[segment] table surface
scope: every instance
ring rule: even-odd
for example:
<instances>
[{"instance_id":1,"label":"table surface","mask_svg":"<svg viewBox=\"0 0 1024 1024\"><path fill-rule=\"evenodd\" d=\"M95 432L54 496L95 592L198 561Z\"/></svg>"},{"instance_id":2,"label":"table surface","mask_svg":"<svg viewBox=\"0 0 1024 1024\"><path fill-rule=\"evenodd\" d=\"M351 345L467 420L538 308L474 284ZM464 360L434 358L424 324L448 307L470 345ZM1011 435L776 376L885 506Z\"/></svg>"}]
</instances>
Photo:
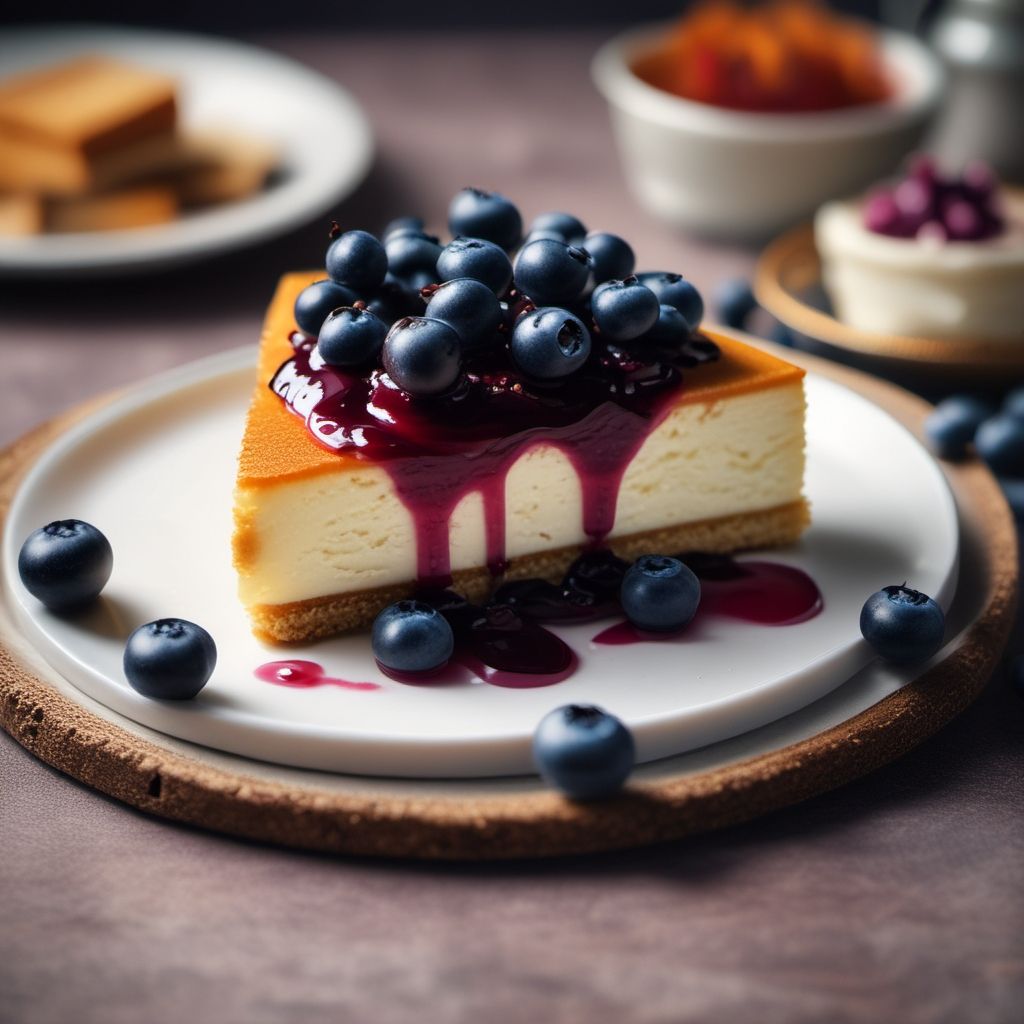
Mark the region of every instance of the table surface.
<instances>
[{"instance_id":1,"label":"table surface","mask_svg":"<svg viewBox=\"0 0 1024 1024\"><path fill-rule=\"evenodd\" d=\"M148 818L86 789L44 766L0 732L0 1020L149 1022L317 1019L467 1021L812 1021L991 1022L1016 1020L1024 996L1024 708L1000 676L971 710L916 751L860 782L745 826L659 848L559 862L499 865L428 865L324 858L246 844ZM467 183L496 188L517 198L527 215L568 206L589 224L630 237L646 265L680 270L706 289L723 276L749 273L753 252L685 239L654 221L628 198L608 136L606 112L589 85L587 62L599 36L505 33L499 35L284 37L260 40L344 82L367 108L378 132L379 160L369 182L335 214L343 225L379 228L391 215L418 211L439 224L450 192ZM254 341L275 277L285 269L316 264L326 239L322 222L254 251L137 282L0 284L0 350L6 384L0 404L0 444L89 396L207 353Z\"/></svg>"}]
</instances>

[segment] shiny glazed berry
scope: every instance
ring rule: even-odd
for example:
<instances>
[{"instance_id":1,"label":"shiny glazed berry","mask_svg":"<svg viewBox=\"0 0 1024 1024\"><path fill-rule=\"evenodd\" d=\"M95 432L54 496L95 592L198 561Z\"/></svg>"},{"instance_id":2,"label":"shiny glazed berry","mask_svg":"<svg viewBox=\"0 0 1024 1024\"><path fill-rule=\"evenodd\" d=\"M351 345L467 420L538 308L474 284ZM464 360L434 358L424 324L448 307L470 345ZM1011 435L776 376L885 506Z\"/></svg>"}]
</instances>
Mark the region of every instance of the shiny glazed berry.
<instances>
[{"instance_id":1,"label":"shiny glazed berry","mask_svg":"<svg viewBox=\"0 0 1024 1024\"><path fill-rule=\"evenodd\" d=\"M932 451L941 458L952 459L963 457L981 424L993 415L994 410L990 404L974 396L966 395L955 395L941 401L927 418L924 426L926 438Z\"/></svg>"},{"instance_id":2,"label":"shiny glazed berry","mask_svg":"<svg viewBox=\"0 0 1024 1024\"><path fill-rule=\"evenodd\" d=\"M926 595L905 586L887 586L870 597L864 604L860 618L860 628L863 636L879 655L895 664L911 664L925 661L937 652L942 644L944 633L944 614L936 602Z\"/></svg>"},{"instance_id":3,"label":"shiny glazed berry","mask_svg":"<svg viewBox=\"0 0 1024 1024\"><path fill-rule=\"evenodd\" d=\"M519 368L531 376L542 379L558 379L569 375L584 365L590 353L591 343L589 332L580 320L564 309L553 307L542 307L520 317L514 328L510 344L512 358Z\"/></svg>"},{"instance_id":4,"label":"shiny glazed berry","mask_svg":"<svg viewBox=\"0 0 1024 1024\"><path fill-rule=\"evenodd\" d=\"M740 330L744 329L749 318L758 305L749 281L742 278L734 278L722 281L715 290L714 297L718 320L726 326Z\"/></svg>"},{"instance_id":5,"label":"shiny glazed berry","mask_svg":"<svg viewBox=\"0 0 1024 1024\"><path fill-rule=\"evenodd\" d=\"M297 326L309 337L316 338L324 321L334 309L353 305L359 297L349 288L328 280L322 280L307 286L297 297L294 307L294 314Z\"/></svg>"},{"instance_id":6,"label":"shiny glazed berry","mask_svg":"<svg viewBox=\"0 0 1024 1024\"><path fill-rule=\"evenodd\" d=\"M978 454L996 475L1015 478L1024 477L1024 420L1004 412L983 422L975 434L975 447Z\"/></svg>"},{"instance_id":7,"label":"shiny glazed berry","mask_svg":"<svg viewBox=\"0 0 1024 1024\"><path fill-rule=\"evenodd\" d=\"M410 230L394 234L386 239L385 250L388 261L389 273L399 278L407 278L416 274L427 274L433 282L437 277L437 262L442 250L437 239L422 232Z\"/></svg>"},{"instance_id":8,"label":"shiny glazed berry","mask_svg":"<svg viewBox=\"0 0 1024 1024\"><path fill-rule=\"evenodd\" d=\"M590 272L590 260L586 251L555 239L538 239L521 249L514 263L514 278L517 289L538 305L553 305L571 303L581 295L587 283Z\"/></svg>"},{"instance_id":9,"label":"shiny glazed berry","mask_svg":"<svg viewBox=\"0 0 1024 1024\"><path fill-rule=\"evenodd\" d=\"M130 635L125 648L123 660L124 673L132 688L146 697L169 700L187 700L196 696L211 676L217 662L217 651L213 639L205 629L187 620L167 618L142 625Z\"/></svg>"},{"instance_id":10,"label":"shiny glazed berry","mask_svg":"<svg viewBox=\"0 0 1024 1024\"><path fill-rule=\"evenodd\" d=\"M79 520L70 519L52 522L30 534L21 547L18 560L19 575L26 589L49 609L68 610L85 604L98 596L109 579L113 564L112 549L106 537L92 525Z\"/></svg>"},{"instance_id":11,"label":"shiny glazed berry","mask_svg":"<svg viewBox=\"0 0 1024 1024\"><path fill-rule=\"evenodd\" d=\"M463 278L470 278L482 282L498 295L504 294L511 283L513 274L512 266L505 252L493 243L481 238L457 237L444 248L437 260L436 273L441 281Z\"/></svg>"},{"instance_id":12,"label":"shiny glazed berry","mask_svg":"<svg viewBox=\"0 0 1024 1024\"><path fill-rule=\"evenodd\" d=\"M557 237L566 242L579 245L586 234L586 229L582 222L573 215L562 212L549 212L537 216L530 225L529 230L530 234L544 232L546 237Z\"/></svg>"},{"instance_id":13,"label":"shiny glazed berry","mask_svg":"<svg viewBox=\"0 0 1024 1024\"><path fill-rule=\"evenodd\" d=\"M375 658L382 667L399 672L427 672L442 667L450 659L454 649L454 635L450 624L436 608L417 600L404 600L388 606L377 615L372 628L372 647Z\"/></svg>"},{"instance_id":14,"label":"shiny glazed berry","mask_svg":"<svg viewBox=\"0 0 1024 1024\"><path fill-rule=\"evenodd\" d=\"M506 251L518 245L522 234L522 220L519 211L511 201L498 193L471 188L466 188L457 193L452 199L448 213L449 228L453 236L465 236L489 240Z\"/></svg>"},{"instance_id":15,"label":"shiny glazed berry","mask_svg":"<svg viewBox=\"0 0 1024 1024\"><path fill-rule=\"evenodd\" d=\"M596 288L591 299L591 306L594 322L602 335L614 341L625 342L640 337L650 330L659 320L660 305L658 299L652 291L643 285L634 277L629 277L624 280L609 281Z\"/></svg>"},{"instance_id":16,"label":"shiny glazed berry","mask_svg":"<svg viewBox=\"0 0 1024 1024\"><path fill-rule=\"evenodd\" d=\"M331 280L349 287L361 295L371 292L382 284L388 269L388 259L383 246L373 235L365 231L353 230L342 234L332 242L327 251L326 260L327 273Z\"/></svg>"},{"instance_id":17,"label":"shiny glazed berry","mask_svg":"<svg viewBox=\"0 0 1024 1024\"><path fill-rule=\"evenodd\" d=\"M635 268L635 255L629 244L619 236L605 232L594 232L587 235L582 245L591 256L592 264L592 279L598 283L615 279L620 280L631 276Z\"/></svg>"},{"instance_id":18,"label":"shiny glazed berry","mask_svg":"<svg viewBox=\"0 0 1024 1024\"><path fill-rule=\"evenodd\" d=\"M317 352L326 364L338 367L357 367L376 360L380 352L389 327L370 310L348 307L344 307L332 312L324 322L319 334Z\"/></svg>"},{"instance_id":19,"label":"shiny glazed berry","mask_svg":"<svg viewBox=\"0 0 1024 1024\"><path fill-rule=\"evenodd\" d=\"M589 705L565 705L547 714L536 728L533 739L533 758L539 772L546 781L572 799L585 800L607 797L620 790L633 770L636 757L635 745L632 735L619 719L598 707Z\"/></svg>"},{"instance_id":20,"label":"shiny glazed berry","mask_svg":"<svg viewBox=\"0 0 1024 1024\"><path fill-rule=\"evenodd\" d=\"M625 574L620 593L622 608L630 622L639 629L652 632L674 632L682 629L694 618L700 602L701 590L699 579L684 563L672 557L655 555L647 555L639 557Z\"/></svg>"},{"instance_id":21,"label":"shiny glazed berry","mask_svg":"<svg viewBox=\"0 0 1024 1024\"><path fill-rule=\"evenodd\" d=\"M658 298L659 302L675 306L687 320L693 330L697 330L703 318L704 307L702 297L694 285L675 273L658 272L639 275L640 281L654 292Z\"/></svg>"},{"instance_id":22,"label":"shiny glazed berry","mask_svg":"<svg viewBox=\"0 0 1024 1024\"><path fill-rule=\"evenodd\" d=\"M405 317L394 324L388 333L383 346L383 366L398 387L415 397L426 397L440 394L450 389L460 375L460 339L454 329L443 321L421 317Z\"/></svg>"},{"instance_id":23,"label":"shiny glazed berry","mask_svg":"<svg viewBox=\"0 0 1024 1024\"><path fill-rule=\"evenodd\" d=\"M425 315L449 324L458 333L464 352L484 347L493 342L504 315L500 302L494 293L484 283L468 278L461 278L445 282L431 295L427 305Z\"/></svg>"}]
</instances>

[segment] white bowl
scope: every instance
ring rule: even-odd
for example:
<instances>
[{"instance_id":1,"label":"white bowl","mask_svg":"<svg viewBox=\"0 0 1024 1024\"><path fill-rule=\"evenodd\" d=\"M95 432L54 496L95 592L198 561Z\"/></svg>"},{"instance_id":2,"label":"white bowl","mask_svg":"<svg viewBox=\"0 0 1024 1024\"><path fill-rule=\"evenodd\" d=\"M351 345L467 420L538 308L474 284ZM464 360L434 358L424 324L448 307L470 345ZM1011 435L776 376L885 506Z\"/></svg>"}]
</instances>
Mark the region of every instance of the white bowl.
<instances>
[{"instance_id":1,"label":"white bowl","mask_svg":"<svg viewBox=\"0 0 1024 1024\"><path fill-rule=\"evenodd\" d=\"M740 239L762 239L811 214L823 201L855 192L890 172L920 141L942 97L946 77L938 59L915 37L891 31L880 31L882 58L896 90L893 98L882 103L819 113L743 113L683 99L646 83L632 71L633 62L665 39L666 24L631 30L612 39L599 50L592 63L593 79L610 106L613 128L628 183L642 205L665 220L704 235Z\"/></svg>"}]
</instances>

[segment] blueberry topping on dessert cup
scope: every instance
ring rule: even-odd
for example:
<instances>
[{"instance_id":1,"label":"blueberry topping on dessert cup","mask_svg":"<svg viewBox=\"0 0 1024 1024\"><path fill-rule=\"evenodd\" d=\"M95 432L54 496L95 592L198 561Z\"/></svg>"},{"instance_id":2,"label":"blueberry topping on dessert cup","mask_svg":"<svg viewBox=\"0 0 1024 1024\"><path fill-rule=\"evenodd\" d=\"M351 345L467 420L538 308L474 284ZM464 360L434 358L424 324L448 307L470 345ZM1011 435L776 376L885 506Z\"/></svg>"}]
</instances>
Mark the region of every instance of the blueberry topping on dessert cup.
<instances>
[{"instance_id":1,"label":"blueberry topping on dessert cup","mask_svg":"<svg viewBox=\"0 0 1024 1024\"><path fill-rule=\"evenodd\" d=\"M690 325L693 331L697 330L703 318L704 308L703 299L694 285L678 274L663 272L638 274L640 282L654 292L658 299L659 303L673 305L680 311Z\"/></svg>"},{"instance_id":2,"label":"blueberry topping on dessert cup","mask_svg":"<svg viewBox=\"0 0 1024 1024\"><path fill-rule=\"evenodd\" d=\"M924 427L926 437L933 452L942 459L958 459L964 457L981 424L994 414L993 406L981 399L967 394L949 397L940 402L926 420Z\"/></svg>"},{"instance_id":3,"label":"blueberry topping on dessert cup","mask_svg":"<svg viewBox=\"0 0 1024 1024\"><path fill-rule=\"evenodd\" d=\"M377 238L367 231L353 230L342 233L331 242L326 254L326 267L329 278L336 283L346 286L360 295L370 293L381 284L388 270L388 259L383 246Z\"/></svg>"},{"instance_id":4,"label":"blueberry topping on dessert cup","mask_svg":"<svg viewBox=\"0 0 1024 1024\"><path fill-rule=\"evenodd\" d=\"M421 232L408 231L395 234L386 239L385 246L389 273L400 279L407 279L420 274L426 275L433 281L437 279L437 262L443 250L437 238Z\"/></svg>"},{"instance_id":5,"label":"blueberry topping on dessert cup","mask_svg":"<svg viewBox=\"0 0 1024 1024\"><path fill-rule=\"evenodd\" d=\"M320 330L317 346L317 350L323 362L331 367L349 368L364 366L376 361L382 349L388 330L387 324L368 309L343 307L330 313Z\"/></svg>"},{"instance_id":6,"label":"blueberry topping on dessert cup","mask_svg":"<svg viewBox=\"0 0 1024 1024\"><path fill-rule=\"evenodd\" d=\"M658 555L644 555L637 559L625 574L620 591L620 601L624 612L632 625L643 631L653 633L673 633L681 630L692 621L700 604L701 588L699 580L690 568L676 558Z\"/></svg>"},{"instance_id":7,"label":"blueberry topping on dessert cup","mask_svg":"<svg viewBox=\"0 0 1024 1024\"><path fill-rule=\"evenodd\" d=\"M372 626L372 649L377 662L386 672L415 674L436 672L447 664L454 652L454 637L451 625L438 609L419 600L403 600L387 607L378 614Z\"/></svg>"},{"instance_id":8,"label":"blueberry topping on dessert cup","mask_svg":"<svg viewBox=\"0 0 1024 1024\"><path fill-rule=\"evenodd\" d=\"M860 628L863 636L877 653L894 664L914 664L927 661L941 648L944 636L945 624L943 611L933 599L904 585L894 586L884 587L865 602L860 617Z\"/></svg>"},{"instance_id":9,"label":"blueberry topping on dessert cup","mask_svg":"<svg viewBox=\"0 0 1024 1024\"><path fill-rule=\"evenodd\" d=\"M389 331L383 345L383 367L399 389L415 397L431 397L445 393L455 384L461 373L461 345L459 336L453 328L443 321L424 317L405 317L395 323Z\"/></svg>"},{"instance_id":10,"label":"blueberry topping on dessert cup","mask_svg":"<svg viewBox=\"0 0 1024 1024\"><path fill-rule=\"evenodd\" d=\"M572 246L565 242L552 239L539 239L523 247L517 255L514 265L514 279L517 290L529 297L536 305L559 305L570 304L579 298L587 284L590 273L590 258L586 250Z\"/></svg>"},{"instance_id":11,"label":"blueberry topping on dessert cup","mask_svg":"<svg viewBox=\"0 0 1024 1024\"><path fill-rule=\"evenodd\" d=\"M1013 478L1024 478L1024 419L1005 412L1001 413L986 420L980 425L974 438L976 451L994 473L999 476Z\"/></svg>"},{"instance_id":12,"label":"blueberry topping on dessert cup","mask_svg":"<svg viewBox=\"0 0 1024 1024\"><path fill-rule=\"evenodd\" d=\"M511 250L519 244L522 234L522 220L519 211L510 200L496 192L489 192L473 188L466 188L457 193L451 201L448 212L448 223L452 236L465 236L488 240L504 250Z\"/></svg>"},{"instance_id":13,"label":"blueberry topping on dessert cup","mask_svg":"<svg viewBox=\"0 0 1024 1024\"><path fill-rule=\"evenodd\" d=\"M332 311L341 307L352 306L359 300L359 296L349 288L329 280L322 280L311 284L301 291L295 301L294 310L295 321L300 330L311 338L317 338L324 322Z\"/></svg>"},{"instance_id":14,"label":"blueberry topping on dessert cup","mask_svg":"<svg viewBox=\"0 0 1024 1024\"><path fill-rule=\"evenodd\" d=\"M573 800L591 800L609 797L621 790L635 766L636 756L635 744L631 733L619 719L598 707L590 705L566 705L549 712L537 726L533 739L533 758L539 773L550 784Z\"/></svg>"},{"instance_id":15,"label":"blueberry topping on dessert cup","mask_svg":"<svg viewBox=\"0 0 1024 1024\"><path fill-rule=\"evenodd\" d=\"M630 245L619 236L605 232L595 232L587 235L581 246L590 254L592 265L592 280L598 284L612 280L621 280L631 276L635 268L635 254Z\"/></svg>"},{"instance_id":16,"label":"blueberry topping on dessert cup","mask_svg":"<svg viewBox=\"0 0 1024 1024\"><path fill-rule=\"evenodd\" d=\"M521 316L515 325L510 343L510 353L515 364L526 374L540 380L554 380L569 376L585 364L591 352L591 338L583 323L565 309L554 307L543 307Z\"/></svg>"},{"instance_id":17,"label":"blueberry topping on dessert cup","mask_svg":"<svg viewBox=\"0 0 1024 1024\"><path fill-rule=\"evenodd\" d=\"M464 277L480 281L486 285L498 296L505 295L512 281L513 269L506 252L493 243L484 239L471 237L456 237L442 251L436 262L436 275L442 282Z\"/></svg>"},{"instance_id":18,"label":"blueberry topping on dessert cup","mask_svg":"<svg viewBox=\"0 0 1024 1024\"><path fill-rule=\"evenodd\" d=\"M565 242L576 245L581 244L583 239L586 235L586 228L580 220L571 214L560 212L549 212L537 216L531 223L529 227L529 235L534 235L538 237L559 238Z\"/></svg>"},{"instance_id":19,"label":"blueberry topping on dessert cup","mask_svg":"<svg viewBox=\"0 0 1024 1024\"><path fill-rule=\"evenodd\" d=\"M165 618L141 626L128 637L123 658L124 673L131 687L146 697L165 700L186 700L194 698L203 688L212 674L217 660L216 646L208 631L185 619Z\"/></svg>"},{"instance_id":20,"label":"blueberry topping on dessert cup","mask_svg":"<svg viewBox=\"0 0 1024 1024\"><path fill-rule=\"evenodd\" d=\"M457 278L443 283L431 294L426 307L425 316L445 322L457 332L461 340L463 351L470 351L485 348L495 340L498 330L504 319L504 314L501 304L493 291L481 282L470 278Z\"/></svg>"},{"instance_id":21,"label":"blueberry topping on dessert cup","mask_svg":"<svg viewBox=\"0 0 1024 1024\"><path fill-rule=\"evenodd\" d=\"M90 524L76 519L52 522L30 534L21 547L18 559L19 576L26 589L47 608L54 611L69 611L85 605L97 598L109 579L113 565L112 547L104 534Z\"/></svg>"},{"instance_id":22,"label":"blueberry topping on dessert cup","mask_svg":"<svg viewBox=\"0 0 1024 1024\"><path fill-rule=\"evenodd\" d=\"M385 227L381 235L381 239L386 248L389 239L400 234L424 234L425 223L421 217L410 215L393 218Z\"/></svg>"},{"instance_id":23,"label":"blueberry topping on dessert cup","mask_svg":"<svg viewBox=\"0 0 1024 1024\"><path fill-rule=\"evenodd\" d=\"M660 304L657 319L641 340L645 343L661 348L675 348L680 346L691 337L692 333L689 323L676 307L665 304Z\"/></svg>"},{"instance_id":24,"label":"blueberry topping on dessert cup","mask_svg":"<svg viewBox=\"0 0 1024 1024\"><path fill-rule=\"evenodd\" d=\"M659 300L651 290L642 284L634 277L629 277L624 280L612 280L598 286L591 299L591 309L594 322L601 335L615 342L627 342L643 336L658 323L660 312Z\"/></svg>"}]
</instances>

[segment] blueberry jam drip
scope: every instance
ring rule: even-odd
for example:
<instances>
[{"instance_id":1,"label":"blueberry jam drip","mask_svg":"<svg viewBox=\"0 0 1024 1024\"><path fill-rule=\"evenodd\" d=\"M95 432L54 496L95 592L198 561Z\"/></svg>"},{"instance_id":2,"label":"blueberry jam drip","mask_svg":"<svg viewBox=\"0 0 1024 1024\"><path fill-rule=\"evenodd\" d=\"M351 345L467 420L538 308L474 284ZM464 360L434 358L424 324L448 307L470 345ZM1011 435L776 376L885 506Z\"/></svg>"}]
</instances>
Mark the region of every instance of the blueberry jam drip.
<instances>
[{"instance_id":1,"label":"blueberry jam drip","mask_svg":"<svg viewBox=\"0 0 1024 1024\"><path fill-rule=\"evenodd\" d=\"M295 659L270 662L255 668L254 675L259 679L280 686L304 689L327 685L349 690L362 691L380 690L379 684L371 682L352 681L326 675L323 666L315 662L305 660Z\"/></svg>"},{"instance_id":2,"label":"blueberry jam drip","mask_svg":"<svg viewBox=\"0 0 1024 1024\"><path fill-rule=\"evenodd\" d=\"M587 365L569 377L548 383L529 379L514 367L503 342L480 354L467 354L459 383L447 394L434 398L415 398L398 388L381 368L361 375L324 364L313 340L296 331L291 337L294 354L276 373L269 386L302 419L314 438L329 449L356 452L388 468L398 494L412 514L416 532L418 577L421 585L443 587L450 583L449 522L454 509L467 494L478 491L483 499L488 565L496 576L505 566L505 478L510 468L527 449L541 443L558 448L570 460L581 482L584 533L596 544L612 529L621 479L645 439L661 421L682 384L683 372L718 359L719 348L699 334L674 347L626 351L597 337Z\"/></svg>"}]
</instances>

